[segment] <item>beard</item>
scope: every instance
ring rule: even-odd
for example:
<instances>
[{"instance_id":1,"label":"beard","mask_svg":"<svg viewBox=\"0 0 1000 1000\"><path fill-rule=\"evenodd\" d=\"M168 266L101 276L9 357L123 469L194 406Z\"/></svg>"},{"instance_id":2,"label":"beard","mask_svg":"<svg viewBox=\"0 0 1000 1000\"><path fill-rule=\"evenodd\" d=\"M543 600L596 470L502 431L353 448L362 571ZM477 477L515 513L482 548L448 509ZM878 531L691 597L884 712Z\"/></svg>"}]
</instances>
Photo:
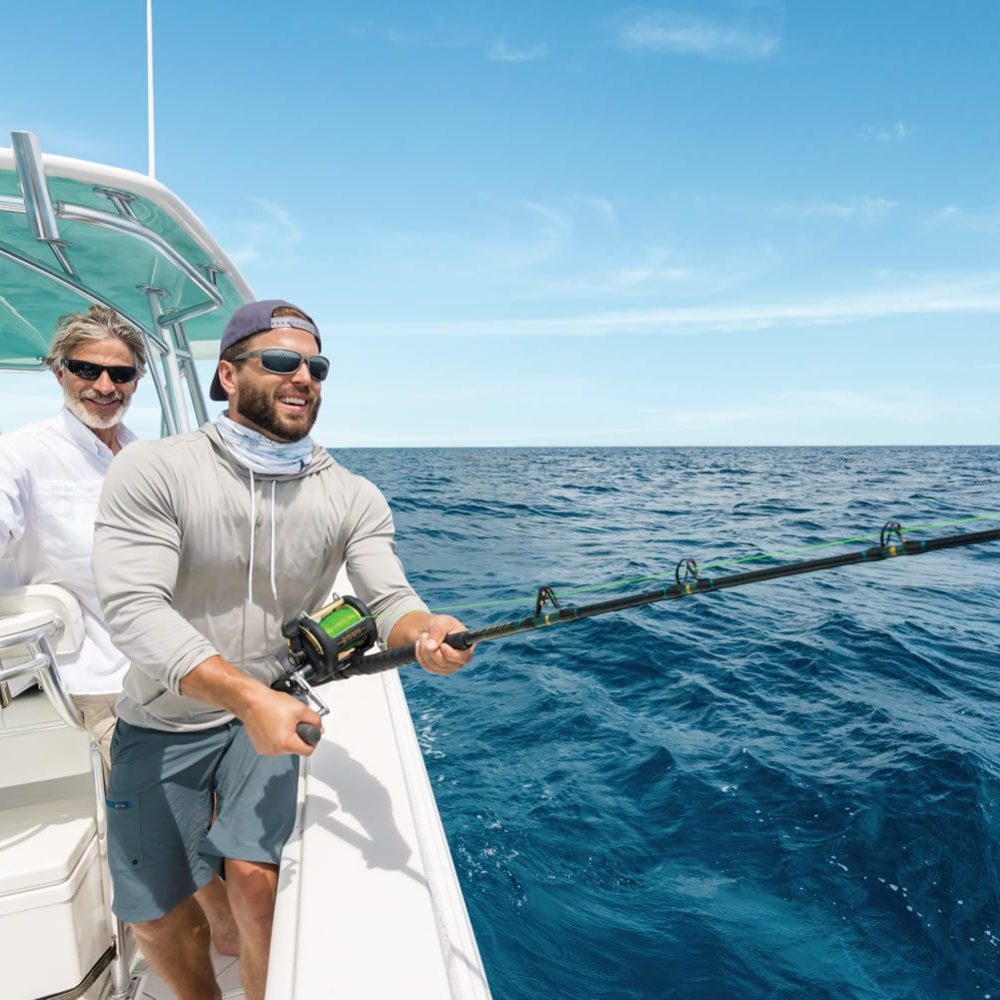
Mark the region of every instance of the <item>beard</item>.
<instances>
[{"instance_id":1,"label":"beard","mask_svg":"<svg viewBox=\"0 0 1000 1000\"><path fill-rule=\"evenodd\" d=\"M67 407L84 425L92 429L101 430L112 428L122 420L130 405L131 397L117 390L107 394L100 393L95 389L87 389L77 393L63 384L64 400ZM104 416L95 415L87 407L84 401L90 399L105 403L115 400L120 404Z\"/></svg>"},{"instance_id":2,"label":"beard","mask_svg":"<svg viewBox=\"0 0 1000 1000\"><path fill-rule=\"evenodd\" d=\"M239 414L268 435L281 441L292 443L305 438L310 432L318 415L321 401L320 395L309 395L300 416L286 415L278 411L277 398L282 395L299 395L285 390L268 390L245 379L238 382L235 401Z\"/></svg>"}]
</instances>

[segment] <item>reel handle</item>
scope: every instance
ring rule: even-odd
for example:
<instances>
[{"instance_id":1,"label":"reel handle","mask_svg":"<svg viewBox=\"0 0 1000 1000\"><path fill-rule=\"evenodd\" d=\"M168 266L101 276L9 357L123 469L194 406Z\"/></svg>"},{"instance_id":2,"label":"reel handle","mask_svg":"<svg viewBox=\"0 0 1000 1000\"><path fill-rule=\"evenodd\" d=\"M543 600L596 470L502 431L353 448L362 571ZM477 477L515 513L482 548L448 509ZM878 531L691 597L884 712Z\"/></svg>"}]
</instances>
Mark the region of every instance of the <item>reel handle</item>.
<instances>
[{"instance_id":1,"label":"reel handle","mask_svg":"<svg viewBox=\"0 0 1000 1000\"><path fill-rule=\"evenodd\" d=\"M319 742L323 733L318 726L303 722L296 725L296 732L300 739L311 746L316 746Z\"/></svg>"}]
</instances>

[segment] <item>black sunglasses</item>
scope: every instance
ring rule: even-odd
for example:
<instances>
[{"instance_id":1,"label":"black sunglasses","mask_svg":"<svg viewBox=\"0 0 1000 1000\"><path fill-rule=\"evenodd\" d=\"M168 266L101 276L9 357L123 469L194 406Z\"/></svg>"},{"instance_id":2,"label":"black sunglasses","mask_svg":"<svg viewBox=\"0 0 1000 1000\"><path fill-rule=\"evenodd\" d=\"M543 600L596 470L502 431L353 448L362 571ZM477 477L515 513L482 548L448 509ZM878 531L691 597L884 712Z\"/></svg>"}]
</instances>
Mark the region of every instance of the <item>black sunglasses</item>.
<instances>
[{"instance_id":1,"label":"black sunglasses","mask_svg":"<svg viewBox=\"0 0 1000 1000\"><path fill-rule=\"evenodd\" d=\"M259 357L262 369L275 374L288 375L297 372L303 362L307 363L310 375L314 380L322 382L327 377L330 367L330 361L323 355L306 356L294 350L277 348L271 348L248 351L237 355L232 360L239 361L252 357Z\"/></svg>"},{"instance_id":2,"label":"black sunglasses","mask_svg":"<svg viewBox=\"0 0 1000 1000\"><path fill-rule=\"evenodd\" d=\"M108 373L110 379L113 384L122 384L130 382L136 379L139 370L134 366L120 365L112 365L108 366L90 362L72 359L64 359L62 365L74 375L87 381L97 381L104 372Z\"/></svg>"}]
</instances>

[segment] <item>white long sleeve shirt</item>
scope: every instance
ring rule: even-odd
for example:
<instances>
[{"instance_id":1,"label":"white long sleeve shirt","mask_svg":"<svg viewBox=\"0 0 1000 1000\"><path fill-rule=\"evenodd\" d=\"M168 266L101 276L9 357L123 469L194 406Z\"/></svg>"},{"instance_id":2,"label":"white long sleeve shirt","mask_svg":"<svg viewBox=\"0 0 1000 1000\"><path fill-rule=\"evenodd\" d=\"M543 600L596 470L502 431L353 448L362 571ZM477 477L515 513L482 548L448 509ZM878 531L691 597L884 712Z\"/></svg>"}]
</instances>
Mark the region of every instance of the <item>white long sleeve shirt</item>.
<instances>
[{"instance_id":1,"label":"white long sleeve shirt","mask_svg":"<svg viewBox=\"0 0 1000 1000\"><path fill-rule=\"evenodd\" d=\"M58 584L73 593L82 607L86 636L78 655L60 658L59 671L67 690L73 694L106 694L120 691L129 662L112 644L97 597L91 564L95 516L104 479L113 457L111 450L65 406L54 419L38 422L0 436L0 557L13 557L19 584ZM136 438L123 424L117 426L117 440L122 447Z\"/></svg>"}]
</instances>

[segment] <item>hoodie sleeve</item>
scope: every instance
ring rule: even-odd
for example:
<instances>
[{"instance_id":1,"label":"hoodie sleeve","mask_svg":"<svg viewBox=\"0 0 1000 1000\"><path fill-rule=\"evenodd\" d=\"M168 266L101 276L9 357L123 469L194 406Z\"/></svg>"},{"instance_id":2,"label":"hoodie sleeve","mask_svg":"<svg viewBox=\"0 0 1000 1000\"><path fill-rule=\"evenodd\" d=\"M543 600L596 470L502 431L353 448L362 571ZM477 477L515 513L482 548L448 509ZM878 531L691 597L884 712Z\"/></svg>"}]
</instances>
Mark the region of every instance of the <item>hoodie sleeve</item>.
<instances>
[{"instance_id":1,"label":"hoodie sleeve","mask_svg":"<svg viewBox=\"0 0 1000 1000\"><path fill-rule=\"evenodd\" d=\"M384 646L395 624L408 612L429 610L408 583L396 551L393 519L385 498L375 486L363 479L353 504L350 533L345 547L345 559L347 572L361 599L369 608L375 618L380 641Z\"/></svg>"},{"instance_id":2,"label":"hoodie sleeve","mask_svg":"<svg viewBox=\"0 0 1000 1000\"><path fill-rule=\"evenodd\" d=\"M172 607L179 562L182 530L175 503L179 494L170 468L163 460L164 447L158 442L137 442L122 450L111 465L103 486L95 527L93 565L96 587L112 640L133 665L178 695L181 679L201 662L217 653L213 645Z\"/></svg>"}]
</instances>

